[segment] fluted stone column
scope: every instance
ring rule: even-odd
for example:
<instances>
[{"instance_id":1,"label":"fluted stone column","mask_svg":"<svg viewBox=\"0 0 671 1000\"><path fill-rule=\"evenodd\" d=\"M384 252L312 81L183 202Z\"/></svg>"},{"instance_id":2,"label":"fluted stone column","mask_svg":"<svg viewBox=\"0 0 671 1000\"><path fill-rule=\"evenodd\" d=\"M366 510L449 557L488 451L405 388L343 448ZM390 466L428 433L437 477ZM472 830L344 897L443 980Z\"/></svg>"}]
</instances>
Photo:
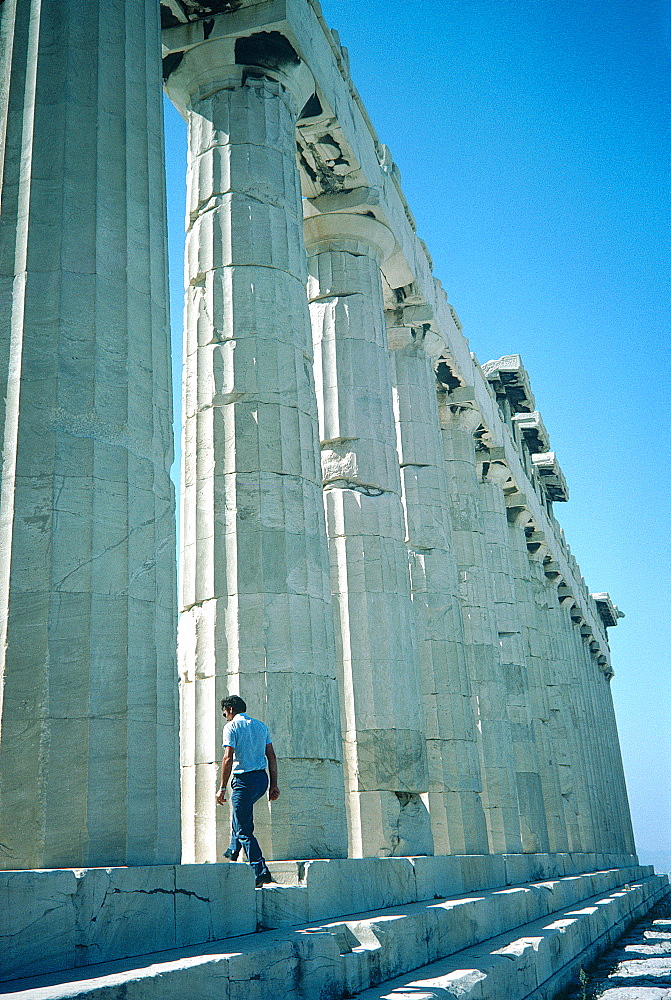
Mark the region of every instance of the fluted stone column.
<instances>
[{"instance_id":1,"label":"fluted stone column","mask_svg":"<svg viewBox=\"0 0 671 1000\"><path fill-rule=\"evenodd\" d=\"M481 798L482 788L473 697L466 659L464 631L458 596L457 564L453 549L447 482L436 395L436 378L421 328L388 327L388 340L391 354L396 422L413 600L417 624L418 656L424 704L429 770L429 797L431 821L436 854L488 854L487 827Z\"/></svg>"},{"instance_id":2,"label":"fluted stone column","mask_svg":"<svg viewBox=\"0 0 671 1000\"><path fill-rule=\"evenodd\" d=\"M559 759L565 759L566 750L561 729L555 726L549 704L548 683L558 668L551 658L546 640L546 620L536 600L536 581L533 575L534 568L527 543L526 527L514 516L507 525L509 558L514 585L513 593L519 608L523 644L529 689L530 722L539 762L539 776L545 808L549 850L554 853L565 853L569 846L559 772Z\"/></svg>"},{"instance_id":3,"label":"fluted stone column","mask_svg":"<svg viewBox=\"0 0 671 1000\"><path fill-rule=\"evenodd\" d=\"M497 627L501 666L506 688L506 702L514 753L522 842L525 852L544 853L549 851L548 821L542 774L547 764L536 743L535 721L538 713L533 702L533 683L526 645L526 619L528 608L525 601L520 601L516 589L511 557L509 530L503 487L510 476L507 466L496 462L485 462L480 483L482 500L484 535L488 558L489 580L493 594L493 609Z\"/></svg>"},{"instance_id":4,"label":"fluted stone column","mask_svg":"<svg viewBox=\"0 0 671 1000\"><path fill-rule=\"evenodd\" d=\"M7 0L0 9L2 149L2 216L0 222L0 343L2 462L0 517L0 646L2 686L0 765L2 868L44 868L163 863L179 861L179 800L175 641L174 498L168 472L172 459L170 348L167 312L165 202L158 4L143 0L131 4L70 0Z\"/></svg>"},{"instance_id":5,"label":"fluted stone column","mask_svg":"<svg viewBox=\"0 0 671 1000\"><path fill-rule=\"evenodd\" d=\"M613 812L616 822L616 837L614 850L619 853L635 854L636 850L630 810L616 721L610 685L610 674L601 672L601 679L597 679L602 716L606 721L606 726L611 735L610 745L607 749L607 763L615 785L615 801Z\"/></svg>"},{"instance_id":6,"label":"fluted stone column","mask_svg":"<svg viewBox=\"0 0 671 1000\"><path fill-rule=\"evenodd\" d=\"M319 400L324 487L341 676L350 823L350 848L354 855L394 855L434 853L429 817L422 795L428 788L426 749L407 556L381 285L380 260L393 249L394 239L387 228L369 217L342 213L308 218L304 224L310 276L308 285L315 349L315 368Z\"/></svg>"},{"instance_id":7,"label":"fluted stone column","mask_svg":"<svg viewBox=\"0 0 671 1000\"><path fill-rule=\"evenodd\" d=\"M267 721L280 762L280 799L269 808L260 802L256 814L260 840L271 858L346 857L347 844L335 650L323 508L310 323L305 292L306 271L299 178L295 158L296 115L314 89L311 76L282 36L263 34L249 39L208 41L187 52L167 83L168 92L189 122L189 145L185 383L180 651L184 815L196 817L184 837L185 858L198 861L217 860L228 838L228 811L215 808L222 721L218 702L225 693L240 693L250 713Z\"/></svg>"},{"instance_id":8,"label":"fluted stone column","mask_svg":"<svg viewBox=\"0 0 671 1000\"><path fill-rule=\"evenodd\" d=\"M520 853L523 849L521 837L513 744L507 709L508 694L500 660L500 647L491 580L491 564L486 544L473 434L481 422L480 412L468 404L455 402L457 394L468 390L458 389L453 393L445 395L440 406L442 437L447 470L448 492L460 587L460 598L471 684L477 707L483 789L483 801L492 853Z\"/></svg>"},{"instance_id":9,"label":"fluted stone column","mask_svg":"<svg viewBox=\"0 0 671 1000\"><path fill-rule=\"evenodd\" d=\"M563 647L558 634L556 615L552 608L557 605L556 587L552 588L547 578L545 560L549 558L549 548L544 542L528 547L528 565L538 625L537 636L531 637L532 653L540 659L539 674L544 681L548 712L548 726L554 761L556 765L567 839L567 848L571 853L584 851L579 817L590 809L586 796L574 719L575 713L574 696L567 671Z\"/></svg>"},{"instance_id":10,"label":"fluted stone column","mask_svg":"<svg viewBox=\"0 0 671 1000\"><path fill-rule=\"evenodd\" d=\"M611 775L604 772L604 747L611 749L607 731L597 703L594 674L602 677L592 659L581 632L582 619L573 623L574 644L575 656L582 688L582 704L585 718L588 722L587 736L592 768L594 787L593 808L598 847L593 849L607 852L611 851L613 842L611 811L613 804Z\"/></svg>"},{"instance_id":11,"label":"fluted stone column","mask_svg":"<svg viewBox=\"0 0 671 1000\"><path fill-rule=\"evenodd\" d=\"M566 654L566 660L570 673L570 680L574 709L574 718L580 750L580 757L586 790L586 797L589 807L584 816L579 816L586 850L592 852L599 851L603 840L603 831L600 826L599 785L595 770L594 747L594 732L596 725L586 687L581 652L577 643L582 641L571 617L575 603L572 597L564 598L560 586L559 595L560 628Z\"/></svg>"},{"instance_id":12,"label":"fluted stone column","mask_svg":"<svg viewBox=\"0 0 671 1000\"><path fill-rule=\"evenodd\" d=\"M624 852L628 850L624 845L628 839L620 817L624 810L628 816L628 804L619 751L619 742L613 713L608 704L607 680L597 664L592 648L598 646L588 625L584 624L579 630L584 679L587 697L595 722L593 737L593 747L598 795L599 824L601 831L602 850L614 853Z\"/></svg>"}]
</instances>

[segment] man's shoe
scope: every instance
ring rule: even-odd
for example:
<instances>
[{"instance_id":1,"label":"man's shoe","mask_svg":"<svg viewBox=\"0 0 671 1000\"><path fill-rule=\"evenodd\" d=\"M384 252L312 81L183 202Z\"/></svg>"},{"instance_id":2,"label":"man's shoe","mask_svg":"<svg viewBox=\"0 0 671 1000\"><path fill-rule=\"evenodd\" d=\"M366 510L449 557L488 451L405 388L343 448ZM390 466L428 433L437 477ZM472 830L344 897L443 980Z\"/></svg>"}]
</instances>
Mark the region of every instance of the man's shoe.
<instances>
[{"instance_id":1,"label":"man's shoe","mask_svg":"<svg viewBox=\"0 0 671 1000\"><path fill-rule=\"evenodd\" d=\"M237 861L238 857L238 852L232 852L230 848L223 852L223 857L228 860L233 861Z\"/></svg>"},{"instance_id":2,"label":"man's shoe","mask_svg":"<svg viewBox=\"0 0 671 1000\"><path fill-rule=\"evenodd\" d=\"M259 888L263 886L275 882L270 872L266 870L256 877L255 883L255 887Z\"/></svg>"}]
</instances>

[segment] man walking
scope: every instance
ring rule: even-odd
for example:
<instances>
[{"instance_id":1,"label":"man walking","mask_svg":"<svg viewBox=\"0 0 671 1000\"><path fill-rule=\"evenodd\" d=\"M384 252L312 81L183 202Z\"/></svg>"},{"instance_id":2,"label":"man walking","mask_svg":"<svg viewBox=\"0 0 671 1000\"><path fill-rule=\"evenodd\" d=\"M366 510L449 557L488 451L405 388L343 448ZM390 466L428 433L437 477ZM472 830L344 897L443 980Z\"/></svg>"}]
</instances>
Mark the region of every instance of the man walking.
<instances>
[{"instance_id":1,"label":"man walking","mask_svg":"<svg viewBox=\"0 0 671 1000\"><path fill-rule=\"evenodd\" d=\"M216 796L217 803L224 805L226 788L232 773L231 792L232 822L231 844L223 856L235 861L242 847L256 875L256 887L260 887L273 881L258 843L254 835L253 808L256 801L268 790L269 801L275 801L280 793L277 784L277 763L268 728L260 721L249 717L246 713L246 704L240 697L233 695L221 700L221 708L226 721L223 732L223 742L224 752L221 769L221 784ZM266 763L270 774L270 781L266 770Z\"/></svg>"}]
</instances>

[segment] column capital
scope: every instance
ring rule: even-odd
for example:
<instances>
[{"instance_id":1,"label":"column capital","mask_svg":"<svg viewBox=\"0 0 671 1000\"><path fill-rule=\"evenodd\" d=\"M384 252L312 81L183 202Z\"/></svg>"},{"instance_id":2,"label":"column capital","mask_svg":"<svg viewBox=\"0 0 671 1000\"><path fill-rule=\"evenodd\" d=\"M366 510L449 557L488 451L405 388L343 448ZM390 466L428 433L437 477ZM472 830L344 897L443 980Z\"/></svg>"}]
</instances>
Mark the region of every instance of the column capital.
<instances>
[{"instance_id":1,"label":"column capital","mask_svg":"<svg viewBox=\"0 0 671 1000\"><path fill-rule=\"evenodd\" d=\"M526 545L530 557L536 560L544 563L546 558L551 554L551 550L544 532L540 531L534 526L530 526L531 530L527 529L526 538Z\"/></svg>"},{"instance_id":2,"label":"column capital","mask_svg":"<svg viewBox=\"0 0 671 1000\"><path fill-rule=\"evenodd\" d=\"M528 505L526 496L517 489L507 493L505 499L508 521L512 524L518 526L526 527L532 519L532 515Z\"/></svg>"},{"instance_id":3,"label":"column capital","mask_svg":"<svg viewBox=\"0 0 671 1000\"><path fill-rule=\"evenodd\" d=\"M375 256L379 264L390 257L395 247L395 237L387 227L370 216L351 213L340 212L311 216L304 220L304 238L308 256L313 256L326 251L343 250L348 251L366 249L367 255Z\"/></svg>"},{"instance_id":4,"label":"column capital","mask_svg":"<svg viewBox=\"0 0 671 1000\"><path fill-rule=\"evenodd\" d=\"M503 449L495 448L482 453L481 461L477 464L482 464L482 480L498 487L502 490L511 478L511 473L502 455L500 457L498 453L503 452Z\"/></svg>"},{"instance_id":5,"label":"column capital","mask_svg":"<svg viewBox=\"0 0 671 1000\"><path fill-rule=\"evenodd\" d=\"M295 114L302 109L315 90L314 78L308 67L299 57L287 39L278 32L261 32L245 38L216 38L202 42L182 52L170 55L175 64L165 79L165 88L170 98L183 115L200 101L211 97L219 91L269 79L279 84L293 98Z\"/></svg>"},{"instance_id":6,"label":"column capital","mask_svg":"<svg viewBox=\"0 0 671 1000\"><path fill-rule=\"evenodd\" d=\"M443 430L453 426L461 431L473 434L482 423L483 418L480 410L477 405L474 388L469 386L459 386L446 393L439 390L438 396L440 423Z\"/></svg>"}]
</instances>

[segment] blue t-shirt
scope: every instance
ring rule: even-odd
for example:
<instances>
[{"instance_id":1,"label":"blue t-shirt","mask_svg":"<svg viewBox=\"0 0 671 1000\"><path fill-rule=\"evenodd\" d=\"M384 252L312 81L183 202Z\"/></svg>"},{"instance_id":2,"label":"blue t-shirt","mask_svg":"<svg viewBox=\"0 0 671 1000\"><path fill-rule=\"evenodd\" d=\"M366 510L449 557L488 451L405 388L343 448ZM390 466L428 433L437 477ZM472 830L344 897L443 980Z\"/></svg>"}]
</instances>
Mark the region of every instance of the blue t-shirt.
<instances>
[{"instance_id":1,"label":"blue t-shirt","mask_svg":"<svg viewBox=\"0 0 671 1000\"><path fill-rule=\"evenodd\" d=\"M266 746L272 742L267 726L259 720L251 718L246 713L238 713L232 720L224 725L223 734L223 747L231 747L234 752L232 774L265 769L267 762L265 751Z\"/></svg>"}]
</instances>

